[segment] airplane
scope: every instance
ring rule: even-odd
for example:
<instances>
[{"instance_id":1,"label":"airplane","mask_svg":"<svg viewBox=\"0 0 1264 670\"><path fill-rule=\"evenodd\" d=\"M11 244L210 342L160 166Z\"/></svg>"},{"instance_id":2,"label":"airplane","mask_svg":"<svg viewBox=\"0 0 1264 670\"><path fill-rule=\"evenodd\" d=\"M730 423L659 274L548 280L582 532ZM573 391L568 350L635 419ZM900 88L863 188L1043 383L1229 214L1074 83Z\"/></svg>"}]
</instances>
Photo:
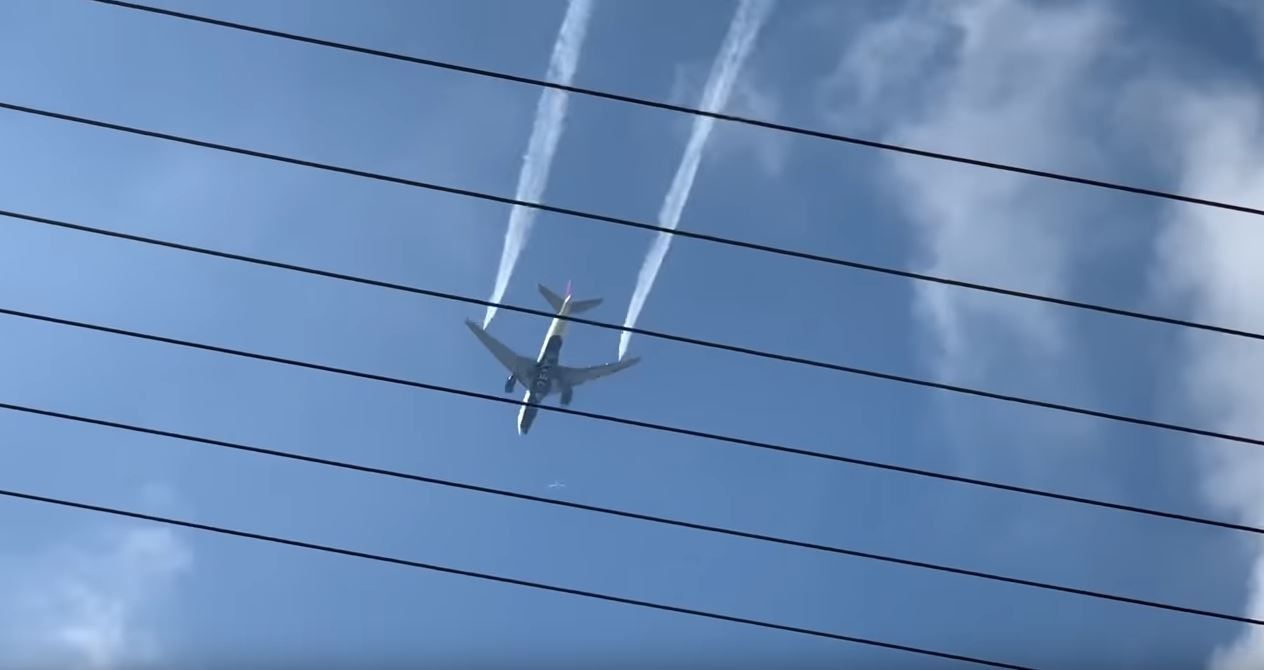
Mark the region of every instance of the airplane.
<instances>
[{"instance_id":1,"label":"airplane","mask_svg":"<svg viewBox=\"0 0 1264 670\"><path fill-rule=\"evenodd\" d=\"M553 392L560 393L560 405L567 406L572 400L574 386L609 375L632 366L639 361L639 357L629 357L616 362L581 368L566 367L558 363L567 321L561 317L585 312L599 305L603 299L573 300L568 280L563 298L540 283L537 288L556 312L538 355L534 360L518 355L473 321L466 319L465 324L484 345L510 373L503 390L510 394L518 383L526 389L518 416L518 432L523 435L527 434L538 411L538 406Z\"/></svg>"}]
</instances>

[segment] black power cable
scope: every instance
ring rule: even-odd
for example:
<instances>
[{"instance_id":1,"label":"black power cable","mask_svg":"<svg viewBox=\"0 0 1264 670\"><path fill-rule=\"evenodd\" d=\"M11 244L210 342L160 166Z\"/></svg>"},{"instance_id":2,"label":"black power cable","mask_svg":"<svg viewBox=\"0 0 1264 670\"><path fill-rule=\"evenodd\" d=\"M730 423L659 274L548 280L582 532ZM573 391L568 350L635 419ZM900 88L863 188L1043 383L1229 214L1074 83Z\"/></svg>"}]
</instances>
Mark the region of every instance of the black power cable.
<instances>
[{"instance_id":1,"label":"black power cable","mask_svg":"<svg viewBox=\"0 0 1264 670\"><path fill-rule=\"evenodd\" d=\"M723 535L888 563L914 568L982 579L1031 588L1046 590L1145 607L1256 625L1264 625L1264 620L1190 607L1013 577L798 540L611 508L522 493L439 478L204 437L10 403L0 402L0 409L154 436L357 472L561 507Z\"/></svg>"},{"instance_id":2,"label":"black power cable","mask_svg":"<svg viewBox=\"0 0 1264 670\"><path fill-rule=\"evenodd\" d=\"M1190 608L498 490L12 405L0 404L0 407L356 470L409 479L741 537L1263 626L1264 621ZM574 595L997 667L1024 668L1021 666L878 641L520 580L260 534L1 489L0 496L27 500L126 517L266 542ZM942 154L722 114L708 112L575 87L567 87L488 71L479 71L468 67L426 61L113 0L96 0L103 3L168 15L316 44L422 63L467 72L577 92L635 104L709 116L720 119L932 158L1255 214L1264 214L1263 210L1182 195ZM1082 308L1102 312L1264 340L1264 335L815 256L721 238L685 233L684 236L922 280ZM1264 445L1264 441L926 382L931 387L1224 439ZM658 337L904 382L918 383L922 381L663 334L646 333ZM104 329L112 332L261 359L261 356L118 330ZM513 203L612 223L634 223L529 203ZM271 361L363 377L368 375L281 359ZM174 136L142 132L153 137L202 145L203 147L233 151L222 145L184 140ZM4 309L2 313L64 324L103 329ZM462 192L461 189L411 184L471 197L481 197L473 192ZM332 167L299 160L286 161L327 170ZM285 159L241 149L239 152L275 160ZM38 111L16 105L0 105L15 110L39 114ZM537 310L504 306L507 309L552 316ZM618 326L579 319L577 321L619 330ZM458 296L449 297L468 302L488 303ZM610 418L581 412L568 412L594 418ZM119 130L126 129L112 124L93 123ZM66 120L76 120L65 115L45 114ZM484 198L501 202L512 202L493 196ZM342 169L336 171L357 175L357 171ZM370 173L359 173L358 176L373 176ZM267 263L281 268L283 264ZM385 179L405 183L406 180ZM505 400L490 396L486 399ZM1240 530L1259 530L1239 527ZM333 273L319 273L334 277ZM614 420L629 424L628 420ZM383 377L379 381L392 381ZM657 227L640 226L657 230ZM36 220L22 215L12 215Z\"/></svg>"},{"instance_id":3,"label":"black power cable","mask_svg":"<svg viewBox=\"0 0 1264 670\"><path fill-rule=\"evenodd\" d=\"M144 513L10 490L0 489L0 496L185 528L222 535L327 553L545 591L735 623L882 648L1012 670L1036 670L1030 667L894 643L717 613L513 578L315 543Z\"/></svg>"},{"instance_id":4,"label":"black power cable","mask_svg":"<svg viewBox=\"0 0 1264 670\"><path fill-rule=\"evenodd\" d=\"M577 86L560 84L544 80L358 46L182 12L118 0L94 0L99 3L297 42L468 74L563 91L645 107L711 118L806 136L905 154L1088 186L1264 216L1264 209L1196 197L1165 191L994 162L910 147L724 113L710 111Z\"/></svg>"},{"instance_id":5,"label":"black power cable","mask_svg":"<svg viewBox=\"0 0 1264 670\"><path fill-rule=\"evenodd\" d=\"M1239 435L1025 397L846 365L833 363L656 331L625 327L568 315L562 319L608 329L623 330L657 338L840 372L976 397L1158 429L1260 446L1264 446L1264 439ZM491 306L551 318L557 316L538 310L490 302L456 294L389 283L283 263L216 251L129 234L116 232L14 212L0 210L0 215L73 230L92 233L250 263L462 302Z\"/></svg>"},{"instance_id":6,"label":"black power cable","mask_svg":"<svg viewBox=\"0 0 1264 670\"><path fill-rule=\"evenodd\" d=\"M326 171L509 205L520 206L583 219L719 244L726 246L892 276L1101 313L1264 341L1264 334L1244 330L1011 289L795 250L681 229L664 229L655 224L541 203L537 203L478 191L329 164L191 138L6 102L0 102L1 109L112 130L120 132Z\"/></svg>"},{"instance_id":7,"label":"black power cable","mask_svg":"<svg viewBox=\"0 0 1264 670\"><path fill-rule=\"evenodd\" d=\"M1264 535L1264 528L1076 496L903 466L815 451L733 436L563 407L542 404L538 407L545 411L588 418L622 425L720 442L935 479L1156 517ZM512 405L523 405L521 400L424 382L353 370L133 331L0 307L0 314L60 325L174 345L182 347L396 385Z\"/></svg>"}]
</instances>

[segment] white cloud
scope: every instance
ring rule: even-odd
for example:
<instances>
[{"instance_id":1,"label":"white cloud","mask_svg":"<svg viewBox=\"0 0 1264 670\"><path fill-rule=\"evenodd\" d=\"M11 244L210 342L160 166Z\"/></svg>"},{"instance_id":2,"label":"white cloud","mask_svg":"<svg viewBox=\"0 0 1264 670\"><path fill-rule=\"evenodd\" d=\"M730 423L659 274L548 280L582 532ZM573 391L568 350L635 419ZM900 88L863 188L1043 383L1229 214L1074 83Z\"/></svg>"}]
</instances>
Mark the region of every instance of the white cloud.
<instances>
[{"instance_id":1,"label":"white cloud","mask_svg":"<svg viewBox=\"0 0 1264 670\"><path fill-rule=\"evenodd\" d=\"M782 132L743 124L722 121L717 123L711 143L713 148L709 160L720 163L753 161L765 177L778 177L783 173L788 160L791 147L789 136ZM766 121L777 121L781 113L782 99L774 87L753 68L748 67L736 78L728 105L721 112Z\"/></svg>"},{"instance_id":2,"label":"white cloud","mask_svg":"<svg viewBox=\"0 0 1264 670\"><path fill-rule=\"evenodd\" d=\"M1076 139L1078 119L1068 103L1102 49L1107 21L1104 14L1090 7L1042 10L1016 3L981 2L959 5L948 16L960 35L956 65L945 78L942 96L930 103L935 111L890 133L897 143L1000 158L1010 162L1048 166L1081 163L1093 148ZM991 173L957 165L899 158L891 163L901 185L911 197L906 201L926 243L931 273L983 280L1054 294L1065 293L1071 252L1069 231L1074 218L1067 203L1059 203L1047 185L1022 176ZM1059 353L1064 340L1057 312L1043 305L1023 305L942 287L922 287L919 297L941 336L944 373L956 376L969 373L964 362L978 359L992 348L980 335L1001 328L1042 357Z\"/></svg>"},{"instance_id":3,"label":"white cloud","mask_svg":"<svg viewBox=\"0 0 1264 670\"><path fill-rule=\"evenodd\" d=\"M25 557L5 557L4 590L10 594L0 606L0 640L5 651L0 652L0 664L9 667L46 667L101 669L154 664L161 660L162 646L153 627L156 608L170 592L177 578L189 571L193 557L189 548L170 528L132 527L109 531L95 541L84 542Z\"/></svg>"},{"instance_id":4,"label":"white cloud","mask_svg":"<svg viewBox=\"0 0 1264 670\"><path fill-rule=\"evenodd\" d=\"M1108 161L1092 138L1105 125L1123 123L1113 139L1155 148L1151 171L1177 170L1177 191L1258 206L1264 205L1264 93L1228 86L1174 82L1157 61L1143 67L1107 3L1035 3L1006 0L958 0L933 4L917 3L857 34L820 94L831 105L822 115L838 126L868 131L899 144L1072 173L1107 174ZM1040 180L914 158L890 157L892 197L912 220L926 256L919 270L1065 296L1077 266L1096 237L1088 226L1107 211L1102 193L1060 186ZM1165 299L1191 311L1193 319L1264 331L1264 304L1258 298L1264 275L1258 252L1264 247L1264 227L1258 217L1201 207L1170 206L1171 220L1158 241L1153 285ZM918 286L917 307L937 343L939 373L959 381L988 384L1036 370L1065 367L1074 335L1057 309L934 286ZM1201 417L1194 423L1241 434L1264 435L1264 347L1236 339L1192 333L1182 354L1165 362L1182 369L1175 408ZM1204 454L1201 486L1208 500L1246 523L1264 526L1264 452L1202 441L1191 452ZM1264 633L1253 627L1211 659L1212 670L1264 669ZM1246 596L1248 616L1264 617L1264 542L1243 546L1257 558ZM1245 15L1264 20L1264 5L1252 2Z\"/></svg>"},{"instance_id":5,"label":"white cloud","mask_svg":"<svg viewBox=\"0 0 1264 670\"><path fill-rule=\"evenodd\" d=\"M932 69L934 57L950 50L954 30L950 17L944 13L946 5L909 3L900 8L895 15L869 23L851 36L845 56L821 86L820 96L826 118L835 126L851 132L868 133L881 127L883 119L873 113L877 109L899 109L908 114L942 91L943 81L929 80L924 75ZM858 20L848 12L844 19L850 22Z\"/></svg>"},{"instance_id":6,"label":"white cloud","mask_svg":"<svg viewBox=\"0 0 1264 670\"><path fill-rule=\"evenodd\" d=\"M1264 329L1264 307L1257 296L1264 283L1264 266L1259 263L1259 250L1264 247L1264 230L1258 217L1202 207L1176 206L1158 243L1157 287L1167 298L1188 301L1196 319L1259 331ZM1171 134L1184 165L1179 190L1205 197L1258 206L1264 203L1264 101L1259 94L1242 90L1205 90L1173 83L1164 92ZM1209 424L1222 431L1253 435L1264 434L1264 386L1264 351L1256 343L1221 337L1191 336L1187 341L1178 401L1193 408ZM1264 454L1240 445L1210 445L1198 451L1205 453L1203 489L1209 501L1250 524L1264 526ZM1252 627L1231 647L1217 651L1210 665L1216 670L1246 670L1264 667L1264 632ZM1247 594L1249 616L1264 617L1264 542L1249 547L1257 559Z\"/></svg>"},{"instance_id":7,"label":"white cloud","mask_svg":"<svg viewBox=\"0 0 1264 670\"><path fill-rule=\"evenodd\" d=\"M960 1L949 3L915 3L855 34L835 72L825 81L819 98L830 103L823 115L837 125L870 130L895 143L1013 163L1070 170L1096 166L1096 148L1078 132L1087 115L1076 103L1087 85L1101 85L1091 77L1110 43L1112 17L1098 5L1050 5L992 0ZM1068 202L1045 181L961 165L887 154L890 193L917 230L923 256L920 269L936 274L1065 295L1075 254L1086 250L1075 229L1098 202L1089 196ZM917 287L917 312L934 331L939 374L958 381L977 381L1021 365L1043 369L1064 350L1066 335L1059 311L1040 304L1028 304L924 283Z\"/></svg>"},{"instance_id":8,"label":"white cloud","mask_svg":"<svg viewBox=\"0 0 1264 670\"><path fill-rule=\"evenodd\" d=\"M853 99L878 105L912 99L903 77L914 76L931 62L947 62L937 80L920 89L924 109L890 123L885 136L897 143L1076 173L1096 173L1105 162L1086 130L1096 126L1094 117L1126 119L1170 155L1176 137L1181 178L1177 190L1210 198L1261 205L1264 191L1264 105L1259 93L1162 82L1158 69L1120 86L1119 72L1103 75L1115 55L1116 22L1106 6L1094 4L1051 5L981 0L955 3L937 13L905 14L859 43L840 70L855 75ZM1093 236L1083 222L1102 201L1087 193L1058 200L1064 189L1019 176L1008 176L945 164L897 157L891 160L903 201L926 246L928 270L936 274L998 283L1055 295L1066 294L1077 259ZM1167 298L1185 300L1199 320L1264 331L1264 308L1257 296L1264 283L1264 265L1258 262L1264 231L1257 217L1207 208L1179 206L1158 244L1158 285ZM1071 337L1057 310L936 287L920 287L918 301L939 342L941 373L956 378L999 378L997 371L1060 356ZM1250 342L1190 335L1178 402L1221 431L1264 435L1264 350ZM1264 453L1202 443L1205 475L1201 484L1209 500L1250 524L1264 524ZM1264 633L1252 628L1211 660L1212 670L1244 670L1264 667ZM1264 617L1264 543L1247 548L1258 556L1248 591L1248 616ZM891 44L909 44L905 60L888 58ZM890 62L890 71L873 71Z\"/></svg>"}]
</instances>

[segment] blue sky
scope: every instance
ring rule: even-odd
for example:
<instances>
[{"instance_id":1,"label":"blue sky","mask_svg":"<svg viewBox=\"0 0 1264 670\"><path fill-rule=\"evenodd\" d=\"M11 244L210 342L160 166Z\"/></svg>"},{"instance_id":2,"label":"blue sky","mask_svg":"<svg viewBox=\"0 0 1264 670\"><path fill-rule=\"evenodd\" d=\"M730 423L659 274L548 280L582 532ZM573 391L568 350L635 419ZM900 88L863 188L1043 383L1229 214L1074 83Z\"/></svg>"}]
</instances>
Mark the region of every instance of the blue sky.
<instances>
[{"instance_id":1,"label":"blue sky","mask_svg":"<svg viewBox=\"0 0 1264 670\"><path fill-rule=\"evenodd\" d=\"M0 400L731 527L1231 612L1264 616L1262 548L1241 535L857 469L543 412L528 438L515 434L515 408L7 318L0 319ZM1036 666L1257 668L1264 640L1230 624L357 475L21 415L1 414L0 486L581 588ZM937 149L1254 204L1262 202L1264 14L1249 3L958 2L780 2L758 40L728 110ZM0 664L215 667L286 662L545 667L742 666L966 667L885 651L12 502L0 502ZM1258 220L721 124L707 149L681 228L1264 331L1256 300ZM512 193L540 91L69 0L15 0L0 6L3 100L349 166L504 194ZM1253 343L974 295L677 239L639 322L642 327L1258 436L1264 354ZM1263 463L1251 449L633 337L639 367L576 391L577 408L1195 514L1264 525ZM0 208L480 297L490 292L509 208L5 112L0 118ZM8 221L0 226L0 305L497 394L505 375L460 323L478 308ZM540 77L565 7L564 2L187 2L162 5L395 51ZM544 198L556 204L652 222L681 154L689 118L575 96ZM577 84L694 105L735 3L597 2L575 80ZM506 300L541 308L536 281L607 299L591 317L618 323L651 237L648 233L541 213ZM576 366L614 358L617 333L576 325L562 357ZM546 322L502 311L490 330L520 351L533 354Z\"/></svg>"}]
</instances>

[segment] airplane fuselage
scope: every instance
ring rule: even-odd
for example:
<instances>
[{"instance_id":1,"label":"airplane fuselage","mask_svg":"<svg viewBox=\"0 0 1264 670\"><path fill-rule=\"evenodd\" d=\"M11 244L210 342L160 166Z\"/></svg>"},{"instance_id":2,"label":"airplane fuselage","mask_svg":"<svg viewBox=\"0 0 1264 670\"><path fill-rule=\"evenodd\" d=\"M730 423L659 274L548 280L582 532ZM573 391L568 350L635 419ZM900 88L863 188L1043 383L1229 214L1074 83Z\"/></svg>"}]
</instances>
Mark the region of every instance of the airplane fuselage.
<instances>
[{"instance_id":1,"label":"airplane fuselage","mask_svg":"<svg viewBox=\"0 0 1264 670\"><path fill-rule=\"evenodd\" d=\"M538 406L551 393L559 390L563 392L563 405L569 401L569 394L566 389L559 389L552 371L557 367L563 342L563 336L567 321L559 317L567 315L569 310L569 295L557 316L552 320L537 358L531 380L517 380L527 387L518 416L518 429L520 434L526 434L538 411Z\"/></svg>"},{"instance_id":2,"label":"airplane fuselage","mask_svg":"<svg viewBox=\"0 0 1264 670\"><path fill-rule=\"evenodd\" d=\"M584 313L602 303L600 298L572 300L569 282L563 298L541 284L537 288L553 309L554 315L535 359L518 354L491 335L481 326L469 319L465 319L465 325L509 373L504 385L504 393L512 393L519 384L525 389L518 414L518 433L523 434L528 432L543 402L552 394L558 394L560 404L567 407L573 399L575 387L618 372L636 363L640 359L633 357L609 363L580 367L562 365L559 360L568 321L576 314Z\"/></svg>"}]
</instances>

